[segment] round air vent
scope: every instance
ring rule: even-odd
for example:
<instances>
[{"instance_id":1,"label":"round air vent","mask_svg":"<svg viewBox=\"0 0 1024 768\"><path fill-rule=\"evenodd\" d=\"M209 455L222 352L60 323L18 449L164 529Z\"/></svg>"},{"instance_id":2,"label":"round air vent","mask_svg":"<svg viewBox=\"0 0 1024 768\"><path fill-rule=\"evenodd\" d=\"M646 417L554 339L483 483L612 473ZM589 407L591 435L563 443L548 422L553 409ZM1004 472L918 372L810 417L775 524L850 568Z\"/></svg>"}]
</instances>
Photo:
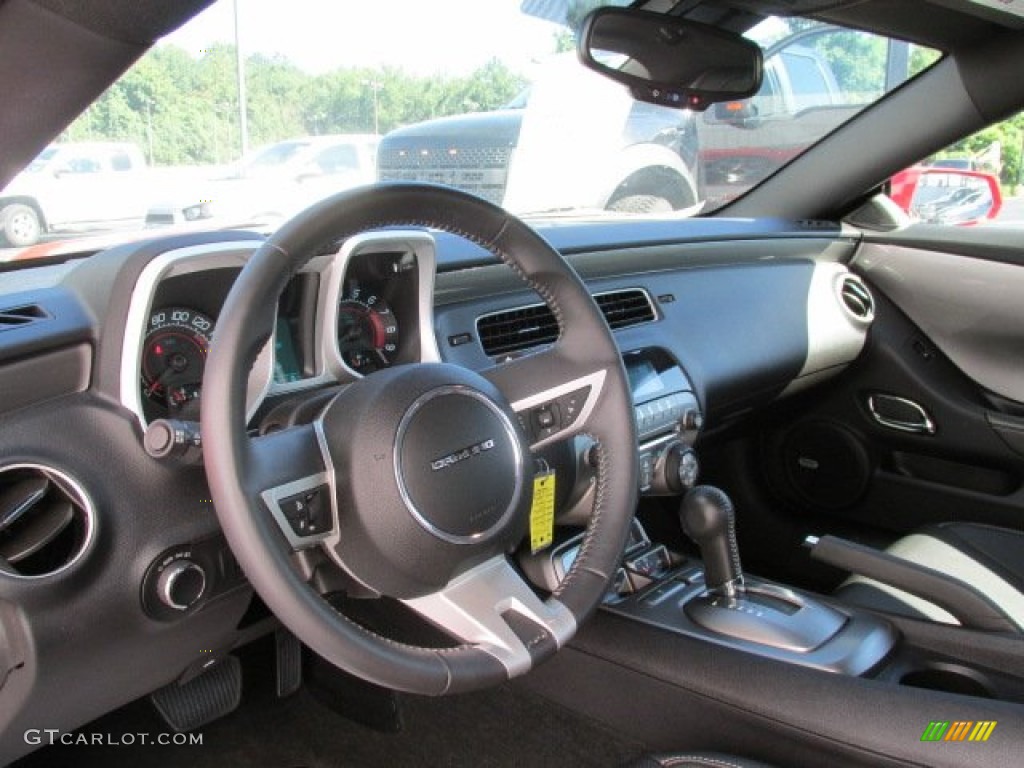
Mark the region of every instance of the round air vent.
<instances>
[{"instance_id":1,"label":"round air vent","mask_svg":"<svg viewBox=\"0 0 1024 768\"><path fill-rule=\"evenodd\" d=\"M39 465L19 464L0 468L0 571L20 577L38 577L53 574L69 566L84 552L92 536L94 510L88 497L79 484L60 471Z\"/></svg>"},{"instance_id":2,"label":"round air vent","mask_svg":"<svg viewBox=\"0 0 1024 768\"><path fill-rule=\"evenodd\" d=\"M850 316L861 323L870 323L874 318L874 299L866 285L858 276L850 274L844 274L837 283L838 296L842 305Z\"/></svg>"}]
</instances>

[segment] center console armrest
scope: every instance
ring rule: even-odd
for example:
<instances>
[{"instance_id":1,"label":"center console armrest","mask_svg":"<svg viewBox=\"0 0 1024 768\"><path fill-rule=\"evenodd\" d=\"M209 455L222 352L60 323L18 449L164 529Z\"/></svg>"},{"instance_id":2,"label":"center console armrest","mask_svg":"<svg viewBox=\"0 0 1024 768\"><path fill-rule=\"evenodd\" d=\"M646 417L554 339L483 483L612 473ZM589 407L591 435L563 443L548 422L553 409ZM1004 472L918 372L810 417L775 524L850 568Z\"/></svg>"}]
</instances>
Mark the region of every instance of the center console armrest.
<instances>
[{"instance_id":1,"label":"center console armrest","mask_svg":"<svg viewBox=\"0 0 1024 768\"><path fill-rule=\"evenodd\" d=\"M872 579L924 599L948 611L964 626L984 630L1017 632L1018 628L998 611L997 607L976 589L954 577L881 551L833 536L824 536L820 538L809 537L805 544L809 547L811 557L849 572Z\"/></svg>"}]
</instances>

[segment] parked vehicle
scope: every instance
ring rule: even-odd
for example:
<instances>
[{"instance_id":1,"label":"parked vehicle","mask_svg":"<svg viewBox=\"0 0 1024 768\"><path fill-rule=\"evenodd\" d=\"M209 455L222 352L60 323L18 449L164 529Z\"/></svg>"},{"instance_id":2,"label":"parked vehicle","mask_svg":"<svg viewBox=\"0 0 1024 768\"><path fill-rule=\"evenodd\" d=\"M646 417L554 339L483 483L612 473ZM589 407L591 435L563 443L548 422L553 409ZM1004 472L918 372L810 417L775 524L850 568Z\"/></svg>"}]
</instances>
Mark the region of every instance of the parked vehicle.
<instances>
[{"instance_id":1,"label":"parked vehicle","mask_svg":"<svg viewBox=\"0 0 1024 768\"><path fill-rule=\"evenodd\" d=\"M0 192L0 229L8 245L15 246L32 246L47 232L109 228L113 226L141 225L146 215L152 186L143 154L135 144L89 142L50 145Z\"/></svg>"},{"instance_id":2,"label":"parked vehicle","mask_svg":"<svg viewBox=\"0 0 1024 768\"><path fill-rule=\"evenodd\" d=\"M228 173L178 190L174 195L151 206L146 214L146 226L159 227L214 219L225 226L263 226L279 223L295 212L329 195L347 188L372 182L376 175L375 166L378 137L369 133L298 137L278 142L256 150L233 166Z\"/></svg>"},{"instance_id":3,"label":"parked vehicle","mask_svg":"<svg viewBox=\"0 0 1024 768\"><path fill-rule=\"evenodd\" d=\"M572 53L557 56L545 64L540 77L505 109L440 118L397 129L383 137L378 156L379 179L441 183L471 192L517 213L598 210L644 213L683 209L695 205L700 199L696 174L696 146L692 112L634 101L623 88L582 67Z\"/></svg>"},{"instance_id":4,"label":"parked vehicle","mask_svg":"<svg viewBox=\"0 0 1024 768\"><path fill-rule=\"evenodd\" d=\"M752 99L718 104L702 115L688 110L634 101L622 87L602 81L570 57L555 58L537 83L514 100L513 108L437 119L399 129L384 137L378 159L380 179L439 182L468 191L519 213L581 209L644 212L676 210L693 206L698 200L720 203L769 174L822 132L822 119L836 125L847 112L830 112L821 108L839 106L843 97L826 60L812 48L784 42L777 45L766 61L763 85ZM549 139L541 146L529 139L534 122L548 128L557 123L559 142L554 147ZM619 159L611 165L593 163L593 157L607 157L610 151ZM773 121L787 120L783 142Z\"/></svg>"},{"instance_id":5,"label":"parked vehicle","mask_svg":"<svg viewBox=\"0 0 1024 768\"><path fill-rule=\"evenodd\" d=\"M765 72L760 91L749 99L719 103L713 106L698 119L696 128L704 196L712 204L722 204L738 196L773 173L817 139L850 117L859 107L845 105L845 95L827 61L816 49L800 43L810 35L827 34L829 27L822 27L811 33L801 33L774 45L766 51Z\"/></svg>"}]
</instances>

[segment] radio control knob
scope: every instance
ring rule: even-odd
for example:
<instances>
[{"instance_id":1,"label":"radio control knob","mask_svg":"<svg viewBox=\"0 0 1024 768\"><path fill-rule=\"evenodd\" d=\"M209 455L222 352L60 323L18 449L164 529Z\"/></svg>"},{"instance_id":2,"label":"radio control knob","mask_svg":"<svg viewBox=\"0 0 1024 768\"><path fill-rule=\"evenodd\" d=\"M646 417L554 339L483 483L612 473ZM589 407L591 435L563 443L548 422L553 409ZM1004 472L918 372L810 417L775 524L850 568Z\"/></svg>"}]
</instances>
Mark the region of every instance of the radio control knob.
<instances>
[{"instance_id":1,"label":"radio control knob","mask_svg":"<svg viewBox=\"0 0 1024 768\"><path fill-rule=\"evenodd\" d=\"M190 559L179 559L168 565L159 575L156 587L158 597L163 604L170 608L181 611L187 610L203 596L206 586L206 573L202 567Z\"/></svg>"},{"instance_id":2,"label":"radio control knob","mask_svg":"<svg viewBox=\"0 0 1024 768\"><path fill-rule=\"evenodd\" d=\"M683 443L676 443L668 448L665 463L665 481L668 488L674 493L683 493L696 485L699 473L699 463L695 452Z\"/></svg>"},{"instance_id":3,"label":"radio control knob","mask_svg":"<svg viewBox=\"0 0 1024 768\"><path fill-rule=\"evenodd\" d=\"M690 431L699 431L703 426L703 415L696 409L691 408L686 410L683 416L682 423L685 430Z\"/></svg>"}]
</instances>

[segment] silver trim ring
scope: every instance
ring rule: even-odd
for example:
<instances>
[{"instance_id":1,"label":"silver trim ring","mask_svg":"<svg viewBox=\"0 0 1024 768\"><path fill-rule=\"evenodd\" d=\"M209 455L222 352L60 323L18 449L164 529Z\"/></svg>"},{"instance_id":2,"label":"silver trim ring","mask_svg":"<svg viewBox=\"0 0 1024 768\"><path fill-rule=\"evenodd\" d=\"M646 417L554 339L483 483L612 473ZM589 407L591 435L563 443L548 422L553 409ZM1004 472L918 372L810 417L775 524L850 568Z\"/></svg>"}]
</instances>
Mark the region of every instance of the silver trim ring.
<instances>
[{"instance_id":1,"label":"silver trim ring","mask_svg":"<svg viewBox=\"0 0 1024 768\"><path fill-rule=\"evenodd\" d=\"M96 508L91 498L79 481L68 474L52 466L29 462L21 462L0 466L0 473L25 469L37 471L44 475L69 495L74 495L84 514L85 533L80 544L68 561L56 569L40 574L21 574L7 568L0 568L0 577L29 581L35 581L54 577L67 571L76 565L91 550L96 534Z\"/></svg>"},{"instance_id":2,"label":"silver trim ring","mask_svg":"<svg viewBox=\"0 0 1024 768\"><path fill-rule=\"evenodd\" d=\"M511 420L499 406L481 392L462 385L445 385L426 392L415 400L399 422L394 445L394 471L399 493L407 509L415 520L429 533L449 543L456 544L474 544L485 540L508 522L516 510L522 497L524 481L523 461L516 430ZM498 417L509 440L515 448L514 454L515 486L511 501L506 509L495 523L486 530L467 536L455 535L441 529L433 523L416 507L405 484L401 454L405 433L413 417L427 402L446 395L460 395L472 398L483 404Z\"/></svg>"}]
</instances>

